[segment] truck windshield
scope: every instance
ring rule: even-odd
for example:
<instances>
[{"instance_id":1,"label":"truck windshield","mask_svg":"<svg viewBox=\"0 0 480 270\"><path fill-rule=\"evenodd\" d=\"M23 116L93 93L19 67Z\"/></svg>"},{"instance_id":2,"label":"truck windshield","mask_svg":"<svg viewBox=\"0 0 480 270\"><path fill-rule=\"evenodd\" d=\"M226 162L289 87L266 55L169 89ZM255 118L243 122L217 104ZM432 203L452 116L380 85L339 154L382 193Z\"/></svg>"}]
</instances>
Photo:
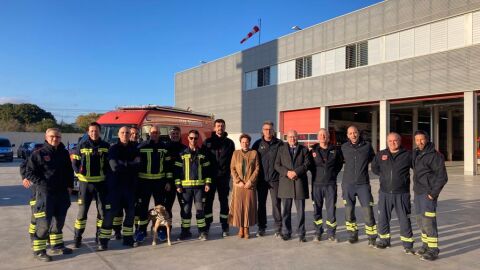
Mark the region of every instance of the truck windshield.
<instances>
[{"instance_id":1,"label":"truck windshield","mask_svg":"<svg viewBox=\"0 0 480 270\"><path fill-rule=\"evenodd\" d=\"M101 132L101 138L105 141L111 144L116 143L118 139L118 132L121 127L125 125L102 125Z\"/></svg>"}]
</instances>

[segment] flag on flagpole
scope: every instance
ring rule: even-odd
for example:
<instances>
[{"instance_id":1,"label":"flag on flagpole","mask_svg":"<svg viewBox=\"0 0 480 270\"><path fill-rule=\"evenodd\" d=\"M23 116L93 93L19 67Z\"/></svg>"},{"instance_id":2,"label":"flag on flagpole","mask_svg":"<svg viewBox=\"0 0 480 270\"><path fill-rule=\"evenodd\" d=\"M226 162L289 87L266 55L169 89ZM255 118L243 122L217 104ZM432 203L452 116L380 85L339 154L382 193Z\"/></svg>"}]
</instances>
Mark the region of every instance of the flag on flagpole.
<instances>
[{"instance_id":1,"label":"flag on flagpole","mask_svg":"<svg viewBox=\"0 0 480 270\"><path fill-rule=\"evenodd\" d=\"M251 37L256 33L260 31L260 28L259 27L255 25L252 30L252 31L247 34L247 36L240 41L241 45L243 43Z\"/></svg>"}]
</instances>

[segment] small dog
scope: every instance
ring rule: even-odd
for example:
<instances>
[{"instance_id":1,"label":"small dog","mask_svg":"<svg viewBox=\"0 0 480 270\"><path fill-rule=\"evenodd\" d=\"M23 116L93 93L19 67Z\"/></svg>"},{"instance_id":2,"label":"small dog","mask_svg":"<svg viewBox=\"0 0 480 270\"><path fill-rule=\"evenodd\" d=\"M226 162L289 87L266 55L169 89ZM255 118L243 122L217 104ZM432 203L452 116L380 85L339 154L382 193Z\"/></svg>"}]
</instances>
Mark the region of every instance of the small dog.
<instances>
[{"instance_id":1,"label":"small dog","mask_svg":"<svg viewBox=\"0 0 480 270\"><path fill-rule=\"evenodd\" d=\"M161 227L166 227L167 233L167 237L168 245L171 246L170 235L170 233L172 225L172 219L170 215L166 209L163 205L156 205L155 208L149 210L149 222L151 221L152 222L151 229L153 240L152 245L157 245L158 229Z\"/></svg>"}]
</instances>

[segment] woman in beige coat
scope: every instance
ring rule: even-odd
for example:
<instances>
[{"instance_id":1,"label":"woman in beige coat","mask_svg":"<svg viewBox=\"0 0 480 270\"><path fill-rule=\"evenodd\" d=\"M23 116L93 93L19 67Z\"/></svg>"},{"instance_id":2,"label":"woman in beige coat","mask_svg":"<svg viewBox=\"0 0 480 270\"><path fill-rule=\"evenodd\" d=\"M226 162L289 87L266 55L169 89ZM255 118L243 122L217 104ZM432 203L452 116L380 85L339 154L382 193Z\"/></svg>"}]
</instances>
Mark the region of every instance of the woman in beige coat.
<instances>
[{"instance_id":1,"label":"woman in beige coat","mask_svg":"<svg viewBox=\"0 0 480 270\"><path fill-rule=\"evenodd\" d=\"M239 227L239 237L249 239L249 227L255 225L257 221L257 202L256 187L257 177L260 169L259 158L256 151L250 149L251 136L243 133L240 137L241 150L236 150L233 154L230 167L233 183L233 189L229 217L229 223L235 227Z\"/></svg>"}]
</instances>

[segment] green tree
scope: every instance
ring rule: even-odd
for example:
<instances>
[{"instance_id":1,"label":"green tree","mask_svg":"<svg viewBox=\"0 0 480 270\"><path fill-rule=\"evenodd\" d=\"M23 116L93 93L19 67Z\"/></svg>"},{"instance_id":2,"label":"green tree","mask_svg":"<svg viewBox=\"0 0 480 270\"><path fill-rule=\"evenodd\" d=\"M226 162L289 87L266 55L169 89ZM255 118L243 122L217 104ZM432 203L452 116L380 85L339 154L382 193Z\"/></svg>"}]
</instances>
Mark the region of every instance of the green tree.
<instances>
[{"instance_id":1,"label":"green tree","mask_svg":"<svg viewBox=\"0 0 480 270\"><path fill-rule=\"evenodd\" d=\"M0 119L0 131L24 131L24 125L20 124L17 120L13 119L7 120Z\"/></svg>"},{"instance_id":2,"label":"green tree","mask_svg":"<svg viewBox=\"0 0 480 270\"><path fill-rule=\"evenodd\" d=\"M55 118L51 113L46 111L42 109L38 106L34 104L15 104L8 103L0 105L0 120L7 121L15 120L22 125L29 125L49 119L55 122Z\"/></svg>"},{"instance_id":3,"label":"green tree","mask_svg":"<svg viewBox=\"0 0 480 270\"><path fill-rule=\"evenodd\" d=\"M76 126L76 124L69 124L62 121L62 122L59 123L58 127L61 131L63 133L80 133L84 132L84 131Z\"/></svg>"},{"instance_id":4,"label":"green tree","mask_svg":"<svg viewBox=\"0 0 480 270\"><path fill-rule=\"evenodd\" d=\"M26 129L27 131L36 132L44 132L49 128L53 128L58 127L58 126L55 120L49 119L44 119L41 121L37 122L33 124L26 125Z\"/></svg>"},{"instance_id":5,"label":"green tree","mask_svg":"<svg viewBox=\"0 0 480 270\"><path fill-rule=\"evenodd\" d=\"M90 123L96 121L103 114L94 113L90 113L85 115L80 115L77 117L75 122L78 127L79 128L83 131L85 131Z\"/></svg>"}]
</instances>

